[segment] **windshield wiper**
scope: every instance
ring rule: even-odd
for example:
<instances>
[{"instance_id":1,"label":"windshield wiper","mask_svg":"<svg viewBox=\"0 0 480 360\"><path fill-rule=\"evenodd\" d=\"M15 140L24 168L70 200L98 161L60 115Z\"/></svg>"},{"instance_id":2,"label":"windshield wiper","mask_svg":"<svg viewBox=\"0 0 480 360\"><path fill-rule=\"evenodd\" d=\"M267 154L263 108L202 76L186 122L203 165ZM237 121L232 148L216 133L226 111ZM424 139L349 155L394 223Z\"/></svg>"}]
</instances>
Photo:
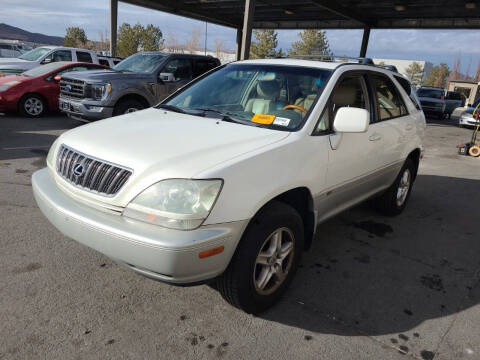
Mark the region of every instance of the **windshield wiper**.
<instances>
[{"instance_id":1,"label":"windshield wiper","mask_svg":"<svg viewBox=\"0 0 480 360\"><path fill-rule=\"evenodd\" d=\"M173 105L165 104L161 104L157 106L156 107L156 108L160 108L176 112L181 113L187 113L181 108Z\"/></svg>"},{"instance_id":2,"label":"windshield wiper","mask_svg":"<svg viewBox=\"0 0 480 360\"><path fill-rule=\"evenodd\" d=\"M207 112L212 112L220 115L222 121L232 122L237 123L251 125L251 123L243 120L243 119L237 117L233 117L227 113L219 110L208 108L195 108L194 110L198 111L202 111L204 116L205 116Z\"/></svg>"}]
</instances>

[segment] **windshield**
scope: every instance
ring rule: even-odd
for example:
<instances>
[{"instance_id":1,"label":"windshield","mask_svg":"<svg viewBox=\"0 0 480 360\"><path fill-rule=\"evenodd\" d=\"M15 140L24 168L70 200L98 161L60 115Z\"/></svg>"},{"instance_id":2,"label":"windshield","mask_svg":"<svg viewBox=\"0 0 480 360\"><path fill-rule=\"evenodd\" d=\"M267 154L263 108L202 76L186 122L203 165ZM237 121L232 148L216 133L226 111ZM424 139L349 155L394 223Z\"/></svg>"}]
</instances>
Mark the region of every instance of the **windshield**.
<instances>
[{"instance_id":1,"label":"windshield","mask_svg":"<svg viewBox=\"0 0 480 360\"><path fill-rule=\"evenodd\" d=\"M440 99L444 96L444 91L440 89L426 89L422 88L418 90L417 95L420 97L426 97Z\"/></svg>"},{"instance_id":2,"label":"windshield","mask_svg":"<svg viewBox=\"0 0 480 360\"><path fill-rule=\"evenodd\" d=\"M315 68L269 65L256 65L230 64L212 73L191 85L169 100L164 104L174 106L186 112L198 110L211 110L235 118L253 125L262 126L291 131L301 128L326 84L331 73L330 70Z\"/></svg>"},{"instance_id":3,"label":"windshield","mask_svg":"<svg viewBox=\"0 0 480 360\"><path fill-rule=\"evenodd\" d=\"M48 64L44 65L41 65L25 72L21 74L22 76L33 77L41 76L51 72L55 70L65 66L65 63L62 63L57 62Z\"/></svg>"},{"instance_id":4,"label":"windshield","mask_svg":"<svg viewBox=\"0 0 480 360\"><path fill-rule=\"evenodd\" d=\"M122 61L113 67L114 70L141 73L149 73L153 72L164 59L166 55L155 53L138 53L133 55Z\"/></svg>"},{"instance_id":5,"label":"windshield","mask_svg":"<svg viewBox=\"0 0 480 360\"><path fill-rule=\"evenodd\" d=\"M50 51L52 50L48 48L36 48L20 56L19 58L24 60L31 61L35 61Z\"/></svg>"}]
</instances>

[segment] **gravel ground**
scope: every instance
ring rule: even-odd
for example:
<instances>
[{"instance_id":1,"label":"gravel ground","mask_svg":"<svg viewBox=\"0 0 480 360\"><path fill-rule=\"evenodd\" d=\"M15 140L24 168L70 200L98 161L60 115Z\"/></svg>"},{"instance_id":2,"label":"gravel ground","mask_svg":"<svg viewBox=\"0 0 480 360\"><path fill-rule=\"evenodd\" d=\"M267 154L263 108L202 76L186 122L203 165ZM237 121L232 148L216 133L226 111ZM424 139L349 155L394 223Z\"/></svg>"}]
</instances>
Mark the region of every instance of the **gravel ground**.
<instances>
[{"instance_id":1,"label":"gravel ground","mask_svg":"<svg viewBox=\"0 0 480 360\"><path fill-rule=\"evenodd\" d=\"M428 124L426 151L408 208L401 216L394 218L381 217L363 204L319 226L313 248L304 256L302 265L291 288L277 306L258 317L244 314L225 303L216 291L206 286L184 288L171 286L143 278L115 264L107 258L64 237L45 220L34 202L30 181L32 172L43 167L48 147L61 132L81 124L58 115L36 120L0 115L0 345L0 359L317 359L480 359L480 244L479 239L480 159L457 156L455 146L470 139L470 132L445 122Z\"/></svg>"}]
</instances>

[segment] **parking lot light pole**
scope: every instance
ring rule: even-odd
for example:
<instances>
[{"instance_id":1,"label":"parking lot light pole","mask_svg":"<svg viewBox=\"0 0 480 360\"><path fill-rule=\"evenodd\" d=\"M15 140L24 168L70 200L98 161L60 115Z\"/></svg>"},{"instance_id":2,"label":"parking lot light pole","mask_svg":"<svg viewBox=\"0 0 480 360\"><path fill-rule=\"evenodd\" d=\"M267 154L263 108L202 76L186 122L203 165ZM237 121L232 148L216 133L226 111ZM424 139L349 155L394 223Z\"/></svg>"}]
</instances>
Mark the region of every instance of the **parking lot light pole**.
<instances>
[{"instance_id":1,"label":"parking lot light pole","mask_svg":"<svg viewBox=\"0 0 480 360\"><path fill-rule=\"evenodd\" d=\"M360 57L365 57L367 51L370 33L370 27L365 27L363 32L362 45L361 43Z\"/></svg>"},{"instance_id":2,"label":"parking lot light pole","mask_svg":"<svg viewBox=\"0 0 480 360\"><path fill-rule=\"evenodd\" d=\"M116 56L117 48L117 27L118 5L118 0L110 0L110 56Z\"/></svg>"},{"instance_id":3,"label":"parking lot light pole","mask_svg":"<svg viewBox=\"0 0 480 360\"><path fill-rule=\"evenodd\" d=\"M242 36L241 48L241 52L240 57L242 61L249 58L251 40L252 32L252 27L254 12L255 4L255 0L245 0L245 5L244 18Z\"/></svg>"}]
</instances>

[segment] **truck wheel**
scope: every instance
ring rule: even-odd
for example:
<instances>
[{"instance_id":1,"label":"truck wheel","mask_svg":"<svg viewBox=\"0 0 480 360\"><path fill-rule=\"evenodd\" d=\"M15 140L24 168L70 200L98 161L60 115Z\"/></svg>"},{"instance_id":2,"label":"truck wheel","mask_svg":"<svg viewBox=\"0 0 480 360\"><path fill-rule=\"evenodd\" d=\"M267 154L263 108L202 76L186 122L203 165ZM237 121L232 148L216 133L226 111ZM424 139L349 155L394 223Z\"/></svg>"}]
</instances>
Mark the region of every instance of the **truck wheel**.
<instances>
[{"instance_id":1,"label":"truck wheel","mask_svg":"<svg viewBox=\"0 0 480 360\"><path fill-rule=\"evenodd\" d=\"M405 162L396 179L392 185L381 195L373 200L373 203L376 209L381 213L388 216L394 216L400 214L404 209L409 198L414 180L415 168L413 161L408 158Z\"/></svg>"},{"instance_id":2,"label":"truck wheel","mask_svg":"<svg viewBox=\"0 0 480 360\"><path fill-rule=\"evenodd\" d=\"M302 255L304 239L303 221L297 211L288 205L277 201L272 201L257 214L246 230L226 271L217 281L217 287L223 298L232 305L248 313L259 313L270 307L278 300L288 287L293 278Z\"/></svg>"},{"instance_id":3,"label":"truck wheel","mask_svg":"<svg viewBox=\"0 0 480 360\"><path fill-rule=\"evenodd\" d=\"M138 111L144 109L145 107L142 103L138 101L133 99L128 99L130 100L126 100L122 101L115 106L113 113L114 116L125 114Z\"/></svg>"},{"instance_id":4,"label":"truck wheel","mask_svg":"<svg viewBox=\"0 0 480 360\"><path fill-rule=\"evenodd\" d=\"M19 110L21 114L28 117L37 118L43 116L47 109L47 105L45 101L41 96L33 94L27 94L20 100L19 105Z\"/></svg>"}]
</instances>

